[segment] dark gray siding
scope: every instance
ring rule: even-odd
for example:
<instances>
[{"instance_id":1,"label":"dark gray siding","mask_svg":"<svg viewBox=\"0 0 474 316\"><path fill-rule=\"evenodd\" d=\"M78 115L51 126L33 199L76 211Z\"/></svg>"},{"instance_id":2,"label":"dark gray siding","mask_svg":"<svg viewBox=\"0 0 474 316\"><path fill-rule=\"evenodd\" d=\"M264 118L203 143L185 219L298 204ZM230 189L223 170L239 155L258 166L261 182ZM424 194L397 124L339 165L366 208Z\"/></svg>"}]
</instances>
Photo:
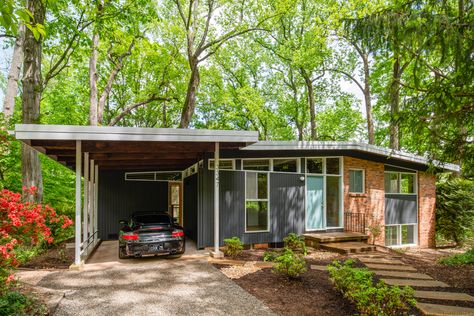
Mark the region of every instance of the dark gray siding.
<instances>
[{"instance_id":1,"label":"dark gray siding","mask_svg":"<svg viewBox=\"0 0 474 316\"><path fill-rule=\"evenodd\" d=\"M192 239L192 240L196 240L197 236L197 225L198 203L198 176L199 175L195 174L184 179L183 184L183 225L185 232L186 236Z\"/></svg>"},{"instance_id":2,"label":"dark gray siding","mask_svg":"<svg viewBox=\"0 0 474 316\"><path fill-rule=\"evenodd\" d=\"M270 232L245 233L245 171L227 171L221 170L220 175L220 244L223 245L223 239L235 236L239 237L246 244L254 243L281 242L288 233L293 232L300 234L304 232L304 181L300 180L301 174L270 173L270 194L269 198L270 208ZM200 211L200 220L198 244L199 248L213 245L213 188L213 171L202 170L202 177L203 187L200 193L202 197L202 207Z\"/></svg>"},{"instance_id":3,"label":"dark gray siding","mask_svg":"<svg viewBox=\"0 0 474 316\"><path fill-rule=\"evenodd\" d=\"M417 195L388 194L385 194L385 224L396 224L417 223Z\"/></svg>"},{"instance_id":4,"label":"dark gray siding","mask_svg":"<svg viewBox=\"0 0 474 316\"><path fill-rule=\"evenodd\" d=\"M168 182L124 181L124 172L118 171L100 171L99 179L98 222L99 236L102 240L115 239L120 228L118 221L121 219L127 219L134 211L167 211L168 203Z\"/></svg>"}]
</instances>

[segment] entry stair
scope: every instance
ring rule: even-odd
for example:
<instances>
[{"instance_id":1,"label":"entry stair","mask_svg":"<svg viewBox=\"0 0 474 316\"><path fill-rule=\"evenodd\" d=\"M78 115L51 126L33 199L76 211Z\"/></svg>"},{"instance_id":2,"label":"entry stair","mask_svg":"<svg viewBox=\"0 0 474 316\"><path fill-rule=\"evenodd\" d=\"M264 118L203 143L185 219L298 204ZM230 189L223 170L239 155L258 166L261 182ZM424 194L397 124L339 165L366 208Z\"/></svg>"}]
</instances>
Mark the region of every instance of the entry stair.
<instances>
[{"instance_id":1,"label":"entry stair","mask_svg":"<svg viewBox=\"0 0 474 316\"><path fill-rule=\"evenodd\" d=\"M305 240L305 244L308 246L342 254L370 252L375 251L376 247L368 244L368 235L356 232L323 232L321 233L310 233L302 234Z\"/></svg>"}]
</instances>

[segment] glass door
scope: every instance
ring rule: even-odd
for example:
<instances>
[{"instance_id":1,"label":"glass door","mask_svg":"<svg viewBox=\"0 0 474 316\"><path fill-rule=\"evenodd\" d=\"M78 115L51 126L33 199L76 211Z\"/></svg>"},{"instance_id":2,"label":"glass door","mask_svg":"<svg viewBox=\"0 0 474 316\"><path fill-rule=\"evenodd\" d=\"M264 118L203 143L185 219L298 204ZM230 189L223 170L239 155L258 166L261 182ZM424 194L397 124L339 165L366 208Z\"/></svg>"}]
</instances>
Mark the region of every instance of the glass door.
<instances>
[{"instance_id":1,"label":"glass door","mask_svg":"<svg viewBox=\"0 0 474 316\"><path fill-rule=\"evenodd\" d=\"M333 227L340 227L341 223L340 208L341 210L340 201L340 176L326 176L326 227L330 228Z\"/></svg>"},{"instance_id":2,"label":"glass door","mask_svg":"<svg viewBox=\"0 0 474 316\"><path fill-rule=\"evenodd\" d=\"M316 230L324 228L324 203L323 205L324 197L324 176L307 176L306 190L306 213L305 220L306 230Z\"/></svg>"},{"instance_id":3,"label":"glass door","mask_svg":"<svg viewBox=\"0 0 474 316\"><path fill-rule=\"evenodd\" d=\"M172 217L176 219L178 223L182 226L183 225L182 214L182 182L169 182L168 185L168 212Z\"/></svg>"}]
</instances>

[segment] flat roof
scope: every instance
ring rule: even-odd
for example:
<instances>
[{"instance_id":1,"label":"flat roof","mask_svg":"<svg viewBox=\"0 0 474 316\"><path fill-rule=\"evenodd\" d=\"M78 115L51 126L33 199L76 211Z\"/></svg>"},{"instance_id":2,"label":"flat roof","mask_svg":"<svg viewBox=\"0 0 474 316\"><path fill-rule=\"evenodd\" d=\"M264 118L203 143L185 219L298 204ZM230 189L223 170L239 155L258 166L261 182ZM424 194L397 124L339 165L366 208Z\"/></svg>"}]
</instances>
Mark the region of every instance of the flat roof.
<instances>
[{"instance_id":1,"label":"flat roof","mask_svg":"<svg viewBox=\"0 0 474 316\"><path fill-rule=\"evenodd\" d=\"M254 151L287 151L304 150L325 151L360 152L387 158L388 159L402 161L416 164L427 165L431 164L435 166L446 170L458 172L460 171L460 166L455 164L441 162L407 152L377 146L358 142L345 142L323 141L261 141L243 148L243 150Z\"/></svg>"},{"instance_id":2,"label":"flat roof","mask_svg":"<svg viewBox=\"0 0 474 316\"><path fill-rule=\"evenodd\" d=\"M213 152L217 141L222 149L238 149L258 141L258 131L243 131L179 129L93 126L44 125L28 124L16 124L14 134L17 139L28 144L40 152L71 168L75 167L75 155L76 141L80 139L82 152L88 152L90 157L102 169L139 170L183 170L200 160L206 152Z\"/></svg>"}]
</instances>

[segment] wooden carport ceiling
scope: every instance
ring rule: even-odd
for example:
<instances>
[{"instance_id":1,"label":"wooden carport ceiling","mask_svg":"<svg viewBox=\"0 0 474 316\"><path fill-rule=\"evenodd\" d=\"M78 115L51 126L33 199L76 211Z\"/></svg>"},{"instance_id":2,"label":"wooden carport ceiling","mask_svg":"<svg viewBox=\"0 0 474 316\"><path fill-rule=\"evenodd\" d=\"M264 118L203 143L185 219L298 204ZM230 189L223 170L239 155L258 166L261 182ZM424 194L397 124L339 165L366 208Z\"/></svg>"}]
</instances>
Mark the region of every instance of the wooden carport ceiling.
<instances>
[{"instance_id":1,"label":"wooden carport ceiling","mask_svg":"<svg viewBox=\"0 0 474 316\"><path fill-rule=\"evenodd\" d=\"M257 141L259 135L255 132L239 131L225 131L158 129L76 126L44 125L16 125L15 132L16 138L28 144L39 151L74 170L76 157L76 140L81 140L82 153L88 152L90 157L101 169L136 170L183 170L202 159L206 152L214 152L215 142L219 142L221 150L236 149L241 148Z\"/></svg>"}]
</instances>

